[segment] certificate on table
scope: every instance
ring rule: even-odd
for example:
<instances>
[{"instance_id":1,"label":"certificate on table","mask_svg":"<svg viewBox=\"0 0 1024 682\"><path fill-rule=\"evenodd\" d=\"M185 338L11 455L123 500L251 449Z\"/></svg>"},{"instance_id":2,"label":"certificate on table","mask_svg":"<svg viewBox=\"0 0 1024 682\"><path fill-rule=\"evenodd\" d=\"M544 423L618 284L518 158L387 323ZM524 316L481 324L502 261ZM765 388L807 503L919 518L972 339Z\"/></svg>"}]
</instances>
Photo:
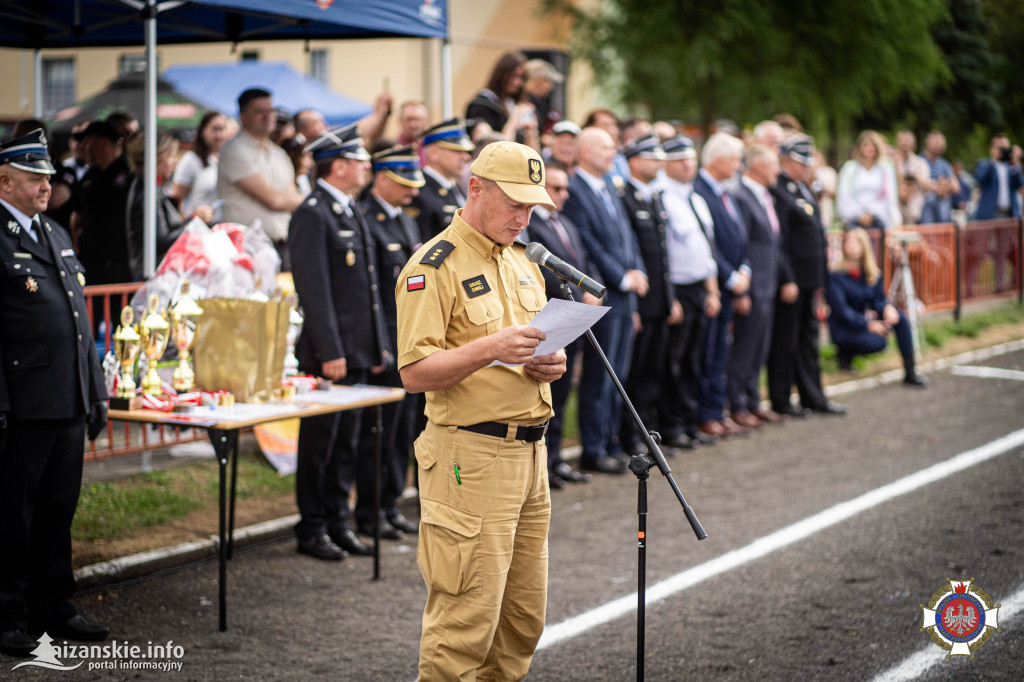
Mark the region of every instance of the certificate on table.
<instances>
[{"instance_id":1,"label":"certificate on table","mask_svg":"<svg viewBox=\"0 0 1024 682\"><path fill-rule=\"evenodd\" d=\"M551 299L539 313L534 317L529 326L539 329L546 334L546 339L540 343L534 352L535 357L553 353L569 345L583 334L606 314L610 307L591 305L559 299ZM523 366L495 361L489 366Z\"/></svg>"}]
</instances>

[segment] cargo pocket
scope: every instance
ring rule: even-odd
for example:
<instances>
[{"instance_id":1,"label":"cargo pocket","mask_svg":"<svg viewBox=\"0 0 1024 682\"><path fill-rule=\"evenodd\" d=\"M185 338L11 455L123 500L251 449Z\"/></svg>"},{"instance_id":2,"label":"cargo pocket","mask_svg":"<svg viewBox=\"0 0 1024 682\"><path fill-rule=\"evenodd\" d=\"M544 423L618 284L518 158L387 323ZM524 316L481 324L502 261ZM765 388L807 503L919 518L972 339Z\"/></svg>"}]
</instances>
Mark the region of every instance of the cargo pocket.
<instances>
[{"instance_id":1,"label":"cargo pocket","mask_svg":"<svg viewBox=\"0 0 1024 682\"><path fill-rule=\"evenodd\" d=\"M426 583L430 589L453 595L472 595L480 592L482 583L479 554L479 548L482 516L435 500L420 497L421 523L417 562Z\"/></svg>"}]
</instances>

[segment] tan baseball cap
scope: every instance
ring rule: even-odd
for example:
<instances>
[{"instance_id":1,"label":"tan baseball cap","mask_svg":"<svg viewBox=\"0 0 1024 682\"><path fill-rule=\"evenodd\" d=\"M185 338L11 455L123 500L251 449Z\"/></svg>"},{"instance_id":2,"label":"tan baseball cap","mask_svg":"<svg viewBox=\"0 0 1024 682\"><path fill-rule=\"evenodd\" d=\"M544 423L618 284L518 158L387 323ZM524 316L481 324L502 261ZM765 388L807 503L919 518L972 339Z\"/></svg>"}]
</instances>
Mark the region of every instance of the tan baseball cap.
<instances>
[{"instance_id":1,"label":"tan baseball cap","mask_svg":"<svg viewBox=\"0 0 1024 682\"><path fill-rule=\"evenodd\" d=\"M498 141L486 146L471 166L470 171L479 177L494 181L509 198L522 204L541 205L551 209L556 208L545 188L545 173L543 161L538 153L529 146L510 141Z\"/></svg>"}]
</instances>

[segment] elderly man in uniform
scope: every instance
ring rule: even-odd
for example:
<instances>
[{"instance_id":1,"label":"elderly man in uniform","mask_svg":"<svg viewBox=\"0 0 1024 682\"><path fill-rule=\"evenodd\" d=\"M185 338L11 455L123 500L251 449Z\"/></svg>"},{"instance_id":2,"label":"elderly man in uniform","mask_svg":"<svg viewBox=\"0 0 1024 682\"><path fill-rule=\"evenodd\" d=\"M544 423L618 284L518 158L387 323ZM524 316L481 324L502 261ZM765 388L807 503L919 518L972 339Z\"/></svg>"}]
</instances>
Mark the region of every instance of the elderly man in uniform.
<instances>
[{"instance_id":1,"label":"elderly man in uniform","mask_svg":"<svg viewBox=\"0 0 1024 682\"><path fill-rule=\"evenodd\" d=\"M422 242L429 241L450 225L456 211L465 204L465 198L457 185L474 148L460 119L454 118L442 122L428 129L424 134L421 144L427 165L423 168L425 184L406 212L418 222Z\"/></svg>"},{"instance_id":2,"label":"elderly man in uniform","mask_svg":"<svg viewBox=\"0 0 1024 682\"><path fill-rule=\"evenodd\" d=\"M544 626L550 506L544 433L553 408L549 384L565 373L564 351L538 357L533 353L545 334L527 325L545 303L544 281L537 266L527 260L522 243L515 241L529 222L533 205L554 206L545 190L543 161L532 148L505 140L486 146L472 166L467 204L440 235L420 248L402 272L396 290L398 313L398 365L406 390L427 393L428 426L414 444L419 468L421 516L418 563L428 588L420 648L419 679L521 679L526 675Z\"/></svg>"},{"instance_id":3,"label":"elderly man in uniform","mask_svg":"<svg viewBox=\"0 0 1024 682\"><path fill-rule=\"evenodd\" d=\"M354 125L326 132L307 147L316 162L317 184L293 215L288 230L288 248L293 256L295 288L306 319L295 347L300 371L345 384L365 382L370 374L383 372L391 359L387 351L386 331L377 276L377 257L372 236L353 197L366 185L370 157ZM301 518L296 527L298 551L323 560L339 560L348 554L371 555L373 550L360 540L350 525L349 497L357 465L357 445L362 410L303 419L299 430L296 493Z\"/></svg>"},{"instance_id":4,"label":"elderly man in uniform","mask_svg":"<svg viewBox=\"0 0 1024 682\"><path fill-rule=\"evenodd\" d=\"M110 634L106 627L84 621L68 600L76 589L71 564L71 525L80 492L85 435L94 440L106 422L106 389L90 330L84 295L84 272L65 229L43 214L50 194L49 176L55 173L42 131L38 130L0 145L0 260L6 265L6 276L0 280L0 546L5 554L0 564L0 652L17 656L30 656L40 633L71 640L102 641Z\"/></svg>"},{"instance_id":5,"label":"elderly man in uniform","mask_svg":"<svg viewBox=\"0 0 1024 682\"><path fill-rule=\"evenodd\" d=\"M396 356L397 338L397 315L395 298L390 294L395 290L400 272L421 244L416 223L402 210L417 194L424 181L415 148L411 146L397 146L374 154L372 162L375 179L370 195L359 205L375 242L382 304L387 330L387 347L392 356ZM382 406L382 421L383 431L380 535L386 539L400 539L405 533L416 534L419 526L404 517L396 505L404 489L417 416L416 407L421 405L418 396L406 395L403 401ZM357 483L358 498L355 510L358 528L367 535L373 533L374 486L373 467L364 465L373 461L374 436L371 421L367 419L363 424L359 444L359 477ZM369 376L369 384L401 388L402 383L396 367L389 367L385 372Z\"/></svg>"}]
</instances>

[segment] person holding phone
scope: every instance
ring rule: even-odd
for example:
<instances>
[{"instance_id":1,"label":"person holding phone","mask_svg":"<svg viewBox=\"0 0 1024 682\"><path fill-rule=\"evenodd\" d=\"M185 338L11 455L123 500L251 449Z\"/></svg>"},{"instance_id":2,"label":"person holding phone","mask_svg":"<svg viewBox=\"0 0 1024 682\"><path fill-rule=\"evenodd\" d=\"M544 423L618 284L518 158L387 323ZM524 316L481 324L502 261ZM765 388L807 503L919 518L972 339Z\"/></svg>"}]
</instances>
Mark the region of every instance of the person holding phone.
<instances>
[{"instance_id":1,"label":"person holding phone","mask_svg":"<svg viewBox=\"0 0 1024 682\"><path fill-rule=\"evenodd\" d=\"M1004 133L999 133L992 137L990 148L990 158L979 160L974 174L981 192L974 217L975 221L1004 217L1021 218L1020 196L1018 191L1024 184L1020 162L1013 161L1011 141Z\"/></svg>"}]
</instances>

